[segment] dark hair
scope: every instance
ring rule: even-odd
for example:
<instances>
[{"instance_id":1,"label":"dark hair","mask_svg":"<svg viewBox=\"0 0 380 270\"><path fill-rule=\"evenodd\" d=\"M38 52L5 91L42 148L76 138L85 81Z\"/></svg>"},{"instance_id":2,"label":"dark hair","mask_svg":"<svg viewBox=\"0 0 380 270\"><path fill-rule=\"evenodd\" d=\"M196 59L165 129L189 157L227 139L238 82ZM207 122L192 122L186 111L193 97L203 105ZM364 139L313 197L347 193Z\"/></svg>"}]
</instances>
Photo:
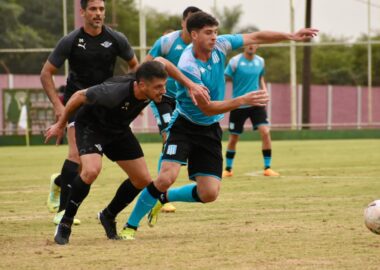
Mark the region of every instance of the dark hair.
<instances>
[{"instance_id":1,"label":"dark hair","mask_svg":"<svg viewBox=\"0 0 380 270\"><path fill-rule=\"evenodd\" d=\"M138 68L136 72L136 79L139 83L142 79L150 81L156 78L166 79L168 77L168 73L166 71L164 66L161 62L155 61L149 61L142 63Z\"/></svg>"},{"instance_id":2,"label":"dark hair","mask_svg":"<svg viewBox=\"0 0 380 270\"><path fill-rule=\"evenodd\" d=\"M183 12L183 20L187 19L185 18L190 14L188 13L193 13L197 12L202 11L202 10L194 6L190 6L186 8Z\"/></svg>"},{"instance_id":3,"label":"dark hair","mask_svg":"<svg viewBox=\"0 0 380 270\"><path fill-rule=\"evenodd\" d=\"M217 20L211 15L207 13L202 11L197 11L199 12L192 13L188 19L187 20L186 26L189 33L194 30L199 30L206 26L218 26L219 24Z\"/></svg>"},{"instance_id":4,"label":"dark hair","mask_svg":"<svg viewBox=\"0 0 380 270\"><path fill-rule=\"evenodd\" d=\"M82 9L86 9L89 1L91 0L80 0L80 5ZM104 0L103 0L104 2L106 1Z\"/></svg>"}]
</instances>

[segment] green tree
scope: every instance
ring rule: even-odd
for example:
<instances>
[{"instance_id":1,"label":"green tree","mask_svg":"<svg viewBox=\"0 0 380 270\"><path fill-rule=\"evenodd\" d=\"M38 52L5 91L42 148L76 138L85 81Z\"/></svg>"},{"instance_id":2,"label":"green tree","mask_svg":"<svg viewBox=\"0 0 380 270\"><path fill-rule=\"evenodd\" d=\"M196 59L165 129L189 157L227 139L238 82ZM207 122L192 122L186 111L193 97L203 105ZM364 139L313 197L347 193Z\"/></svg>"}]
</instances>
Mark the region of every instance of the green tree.
<instances>
[{"instance_id":1,"label":"green tree","mask_svg":"<svg viewBox=\"0 0 380 270\"><path fill-rule=\"evenodd\" d=\"M319 84L356 84L357 78L353 71L353 55L351 46L337 46L318 46L313 48L312 61L312 82ZM336 42L340 41L342 42L347 41L343 38L339 39L326 35L322 34L320 38L320 42Z\"/></svg>"},{"instance_id":2,"label":"green tree","mask_svg":"<svg viewBox=\"0 0 380 270\"><path fill-rule=\"evenodd\" d=\"M177 30L182 29L181 22L182 17L180 13L173 15L168 14L160 13L150 8L149 8L147 12L147 44L153 45L153 44L165 31L170 30Z\"/></svg>"},{"instance_id":3,"label":"green tree","mask_svg":"<svg viewBox=\"0 0 380 270\"><path fill-rule=\"evenodd\" d=\"M236 30L237 26L242 14L242 9L241 5L237 5L235 6L230 7L232 8L227 7L223 7L223 8L224 9L220 10L219 9L214 7L213 12L215 16L219 21L219 34L228 34L232 33Z\"/></svg>"},{"instance_id":4,"label":"green tree","mask_svg":"<svg viewBox=\"0 0 380 270\"><path fill-rule=\"evenodd\" d=\"M0 1L0 12L2 15L0 18L1 25L5 26L0 29L0 48L33 48L42 47L43 41L38 32L31 27L21 22L20 17L26 10L14 0L5 3ZM6 54L2 56L2 64L5 65L10 72L15 73L19 70L29 73L34 69L31 68L32 64L41 60L37 56L32 54Z\"/></svg>"},{"instance_id":5,"label":"green tree","mask_svg":"<svg viewBox=\"0 0 380 270\"><path fill-rule=\"evenodd\" d=\"M352 68L355 75L356 79L358 85L368 85L368 49L367 45L354 45L353 48L353 55ZM380 45L372 45L372 84L379 86L380 84L380 76L377 75L380 74ZM367 41L368 37L367 35L363 35L357 39L359 41ZM374 41L380 41L380 33L371 38Z\"/></svg>"}]
</instances>

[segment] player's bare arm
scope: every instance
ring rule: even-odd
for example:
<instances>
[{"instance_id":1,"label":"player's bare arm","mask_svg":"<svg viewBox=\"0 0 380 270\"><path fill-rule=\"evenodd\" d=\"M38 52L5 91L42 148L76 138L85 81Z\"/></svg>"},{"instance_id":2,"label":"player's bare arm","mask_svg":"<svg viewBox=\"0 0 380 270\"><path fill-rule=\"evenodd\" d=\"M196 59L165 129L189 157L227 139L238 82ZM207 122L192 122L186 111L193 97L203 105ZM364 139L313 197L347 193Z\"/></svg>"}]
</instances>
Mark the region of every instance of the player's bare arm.
<instances>
[{"instance_id":1,"label":"player's bare arm","mask_svg":"<svg viewBox=\"0 0 380 270\"><path fill-rule=\"evenodd\" d=\"M143 62L152 61L154 58L152 55L148 54L147 54L144 59Z\"/></svg>"},{"instance_id":2,"label":"player's bare arm","mask_svg":"<svg viewBox=\"0 0 380 270\"><path fill-rule=\"evenodd\" d=\"M52 137L56 137L56 144L58 145L64 135L64 130L66 126L68 120L71 115L82 105L87 101L86 93L87 89L86 89L75 92L73 95L69 100L64 108L63 113L56 123L51 126L46 130L45 135L45 143L47 143Z\"/></svg>"},{"instance_id":3,"label":"player's bare arm","mask_svg":"<svg viewBox=\"0 0 380 270\"><path fill-rule=\"evenodd\" d=\"M46 61L41 71L40 78L43 87L47 95L53 106L54 111L55 115L56 121L60 118L63 112L64 108L64 106L59 98L59 97L56 90L55 84L53 80L53 75L57 72L57 68L48 61Z\"/></svg>"},{"instance_id":4,"label":"player's bare arm","mask_svg":"<svg viewBox=\"0 0 380 270\"><path fill-rule=\"evenodd\" d=\"M157 57L153 60L160 62L165 65L165 68L169 75L169 76L173 78L188 89L189 94L192 100L195 105L198 105L198 102L201 101L206 104L210 103L210 98L208 90L206 87L195 83L188 78L169 61L166 59L162 57Z\"/></svg>"},{"instance_id":5,"label":"player's bare arm","mask_svg":"<svg viewBox=\"0 0 380 270\"><path fill-rule=\"evenodd\" d=\"M261 76L260 81L261 89L266 91L267 93L267 89L265 80L264 76Z\"/></svg>"},{"instance_id":6,"label":"player's bare arm","mask_svg":"<svg viewBox=\"0 0 380 270\"><path fill-rule=\"evenodd\" d=\"M227 112L238 108L243 105L260 106L264 106L268 103L269 99L267 92L263 90L251 92L233 99L221 101L211 101L207 104L200 101L198 101L198 106L205 115L210 116Z\"/></svg>"},{"instance_id":7,"label":"player's bare arm","mask_svg":"<svg viewBox=\"0 0 380 270\"><path fill-rule=\"evenodd\" d=\"M128 63L129 71L132 72L136 72L137 69L139 64L138 60L135 54L132 59L127 62Z\"/></svg>"},{"instance_id":8,"label":"player's bare arm","mask_svg":"<svg viewBox=\"0 0 380 270\"><path fill-rule=\"evenodd\" d=\"M273 43L290 40L297 41L306 41L311 39L317 35L319 30L312 28L304 28L294 33L289 33L269 31L261 31L245 34L243 34L244 45L258 44Z\"/></svg>"}]
</instances>

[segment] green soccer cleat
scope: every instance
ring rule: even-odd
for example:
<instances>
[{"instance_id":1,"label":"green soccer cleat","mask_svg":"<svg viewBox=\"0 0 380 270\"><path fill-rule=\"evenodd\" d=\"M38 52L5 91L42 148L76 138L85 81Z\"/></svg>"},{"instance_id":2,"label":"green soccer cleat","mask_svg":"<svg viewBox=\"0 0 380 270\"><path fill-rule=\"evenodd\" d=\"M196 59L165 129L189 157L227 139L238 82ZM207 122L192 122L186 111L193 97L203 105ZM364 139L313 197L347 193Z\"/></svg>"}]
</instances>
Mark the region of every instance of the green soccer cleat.
<instances>
[{"instance_id":1,"label":"green soccer cleat","mask_svg":"<svg viewBox=\"0 0 380 270\"><path fill-rule=\"evenodd\" d=\"M54 181L60 174L58 173L54 173L56 174L52 174L50 180L50 189L49 194L47 200L47 207L49 212L52 213L56 213L59 207L60 203L60 194L61 188L54 183Z\"/></svg>"},{"instance_id":2,"label":"green soccer cleat","mask_svg":"<svg viewBox=\"0 0 380 270\"><path fill-rule=\"evenodd\" d=\"M158 215L160 211L163 206L163 204L159 201L157 201L156 205L152 208L148 214L148 226L150 227L154 227L156 224L158 219Z\"/></svg>"},{"instance_id":3,"label":"green soccer cleat","mask_svg":"<svg viewBox=\"0 0 380 270\"><path fill-rule=\"evenodd\" d=\"M135 240L135 236L136 230L132 228L126 227L124 227L122 231L118 234L118 239L121 240Z\"/></svg>"},{"instance_id":4,"label":"green soccer cleat","mask_svg":"<svg viewBox=\"0 0 380 270\"><path fill-rule=\"evenodd\" d=\"M59 225L62 218L65 212L65 210L63 210L59 212L54 216L53 221L53 222L55 225ZM80 225L81 223L80 219L74 218L73 223L75 225Z\"/></svg>"}]
</instances>

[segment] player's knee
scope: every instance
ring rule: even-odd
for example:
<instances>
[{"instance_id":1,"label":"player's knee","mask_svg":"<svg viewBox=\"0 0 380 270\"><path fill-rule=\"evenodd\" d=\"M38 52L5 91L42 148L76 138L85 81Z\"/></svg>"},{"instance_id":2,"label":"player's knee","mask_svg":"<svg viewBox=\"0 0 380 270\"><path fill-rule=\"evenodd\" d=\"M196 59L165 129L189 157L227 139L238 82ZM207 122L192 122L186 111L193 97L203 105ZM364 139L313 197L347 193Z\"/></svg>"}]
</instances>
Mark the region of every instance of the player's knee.
<instances>
[{"instance_id":1,"label":"player's knee","mask_svg":"<svg viewBox=\"0 0 380 270\"><path fill-rule=\"evenodd\" d=\"M94 166L94 167L83 169L82 169L81 173L81 177L85 183L90 184L95 181L95 180L100 173L101 169L102 168L98 167Z\"/></svg>"},{"instance_id":2,"label":"player's knee","mask_svg":"<svg viewBox=\"0 0 380 270\"><path fill-rule=\"evenodd\" d=\"M212 190L208 190L203 192L199 192L199 197L203 203L208 203L212 202L216 200L219 194L219 189L214 189Z\"/></svg>"},{"instance_id":3,"label":"player's knee","mask_svg":"<svg viewBox=\"0 0 380 270\"><path fill-rule=\"evenodd\" d=\"M135 187L141 189L142 189L147 186L152 182L152 179L149 174L145 176L142 176L136 179L130 178L130 179Z\"/></svg>"},{"instance_id":4,"label":"player's knee","mask_svg":"<svg viewBox=\"0 0 380 270\"><path fill-rule=\"evenodd\" d=\"M175 182L175 178L159 176L155 182L155 186L161 191L163 192L168 190L173 183Z\"/></svg>"}]
</instances>

